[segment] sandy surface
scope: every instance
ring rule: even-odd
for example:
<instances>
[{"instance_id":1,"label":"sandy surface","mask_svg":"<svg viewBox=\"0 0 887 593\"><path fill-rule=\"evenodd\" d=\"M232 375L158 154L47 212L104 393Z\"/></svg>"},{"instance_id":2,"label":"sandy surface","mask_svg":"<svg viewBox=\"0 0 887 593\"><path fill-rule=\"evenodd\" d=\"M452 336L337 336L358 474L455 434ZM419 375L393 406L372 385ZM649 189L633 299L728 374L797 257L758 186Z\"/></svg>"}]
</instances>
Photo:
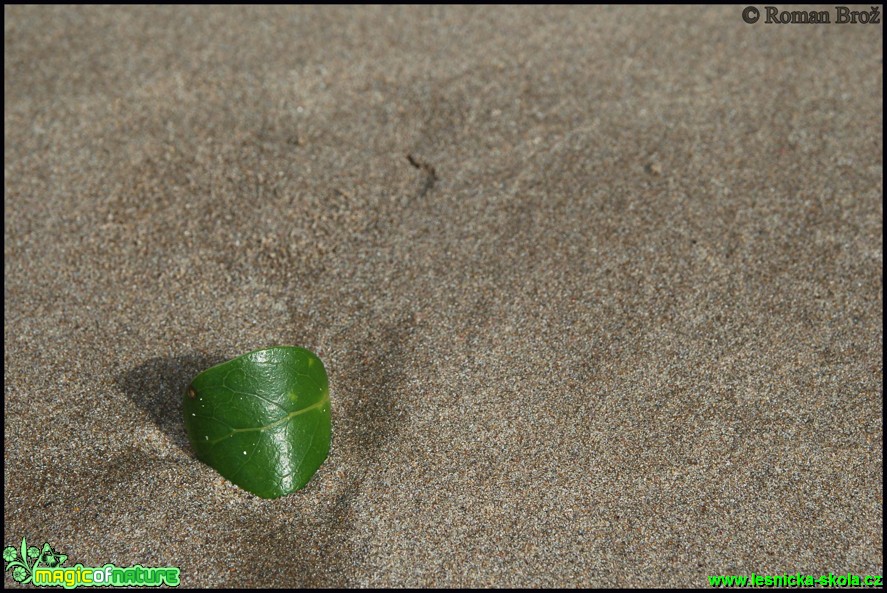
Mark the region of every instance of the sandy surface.
<instances>
[{"instance_id":1,"label":"sandy surface","mask_svg":"<svg viewBox=\"0 0 887 593\"><path fill-rule=\"evenodd\" d=\"M5 8L4 543L47 541L83 565L176 565L191 586L605 586L706 586L709 573L881 573L883 564L882 25L746 25L738 9L480 8L309 9ZM272 344L302 345L319 353L330 373L334 421L332 454L305 490L277 501L263 501L230 484L192 456L181 425L181 392L196 373L217 361Z\"/></svg>"}]
</instances>

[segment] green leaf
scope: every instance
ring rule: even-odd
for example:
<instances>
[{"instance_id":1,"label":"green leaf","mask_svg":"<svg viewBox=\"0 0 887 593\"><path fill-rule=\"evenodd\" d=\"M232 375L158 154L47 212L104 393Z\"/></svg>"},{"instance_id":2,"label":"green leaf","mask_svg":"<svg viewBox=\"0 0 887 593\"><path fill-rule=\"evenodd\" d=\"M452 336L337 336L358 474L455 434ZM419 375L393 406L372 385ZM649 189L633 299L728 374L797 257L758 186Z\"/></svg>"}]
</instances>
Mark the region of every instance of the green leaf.
<instances>
[{"instance_id":1,"label":"green leaf","mask_svg":"<svg viewBox=\"0 0 887 593\"><path fill-rule=\"evenodd\" d=\"M304 348L281 346L251 352L202 372L194 379L184 395L184 421L189 438L198 458L208 464L233 483L263 498L276 498L300 489L307 483L326 458L330 449L331 421L328 378L322 362L315 354Z\"/></svg>"}]
</instances>

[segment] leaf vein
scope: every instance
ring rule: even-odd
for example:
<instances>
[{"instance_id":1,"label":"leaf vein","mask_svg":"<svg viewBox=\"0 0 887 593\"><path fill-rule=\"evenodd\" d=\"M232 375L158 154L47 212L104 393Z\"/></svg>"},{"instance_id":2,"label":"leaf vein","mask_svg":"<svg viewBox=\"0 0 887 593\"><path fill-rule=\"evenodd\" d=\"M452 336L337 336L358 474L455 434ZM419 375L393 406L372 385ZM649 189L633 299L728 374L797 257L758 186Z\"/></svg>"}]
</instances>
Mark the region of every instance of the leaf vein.
<instances>
[{"instance_id":1,"label":"leaf vein","mask_svg":"<svg viewBox=\"0 0 887 593\"><path fill-rule=\"evenodd\" d=\"M208 444L213 445L233 436L234 434L248 432L264 432L290 421L293 418L313 410L322 408L325 404L329 402L329 393L327 392L319 401L299 410L294 411L279 419L266 425L256 427L238 428L231 428L231 432L223 436L208 442Z\"/></svg>"}]
</instances>

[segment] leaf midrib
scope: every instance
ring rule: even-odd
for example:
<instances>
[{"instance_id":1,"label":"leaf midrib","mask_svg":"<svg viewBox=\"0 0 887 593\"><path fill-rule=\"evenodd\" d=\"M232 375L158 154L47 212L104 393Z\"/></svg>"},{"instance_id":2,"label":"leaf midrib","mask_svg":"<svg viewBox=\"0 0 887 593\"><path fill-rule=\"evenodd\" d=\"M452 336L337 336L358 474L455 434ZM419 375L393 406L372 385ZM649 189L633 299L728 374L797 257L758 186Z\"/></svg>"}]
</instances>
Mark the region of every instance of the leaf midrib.
<instances>
[{"instance_id":1,"label":"leaf midrib","mask_svg":"<svg viewBox=\"0 0 887 593\"><path fill-rule=\"evenodd\" d=\"M231 428L229 433L219 438L207 442L206 444L214 445L238 433L253 432L263 432L290 421L291 419L295 417L322 407L325 404L329 402L329 392L327 391L322 398L313 404L299 410L294 411L283 417L269 424L263 426L243 428Z\"/></svg>"}]
</instances>

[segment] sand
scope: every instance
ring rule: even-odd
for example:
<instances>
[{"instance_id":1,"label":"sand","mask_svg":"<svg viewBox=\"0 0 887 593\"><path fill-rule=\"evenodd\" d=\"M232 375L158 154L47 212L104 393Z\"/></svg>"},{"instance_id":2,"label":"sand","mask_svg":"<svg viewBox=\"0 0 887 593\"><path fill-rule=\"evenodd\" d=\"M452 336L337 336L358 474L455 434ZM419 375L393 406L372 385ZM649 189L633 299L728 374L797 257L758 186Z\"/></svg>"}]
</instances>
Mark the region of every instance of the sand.
<instances>
[{"instance_id":1,"label":"sand","mask_svg":"<svg viewBox=\"0 0 887 593\"><path fill-rule=\"evenodd\" d=\"M739 8L298 8L55 8L5 7L4 545L47 542L69 557L67 565L178 566L184 586L388 586L707 586L709 574L883 573L882 25L747 25ZM275 343L315 350L329 369L334 420L332 453L305 490L275 501L260 500L224 480L190 452L181 419L181 393L195 374L216 362Z\"/></svg>"}]
</instances>

